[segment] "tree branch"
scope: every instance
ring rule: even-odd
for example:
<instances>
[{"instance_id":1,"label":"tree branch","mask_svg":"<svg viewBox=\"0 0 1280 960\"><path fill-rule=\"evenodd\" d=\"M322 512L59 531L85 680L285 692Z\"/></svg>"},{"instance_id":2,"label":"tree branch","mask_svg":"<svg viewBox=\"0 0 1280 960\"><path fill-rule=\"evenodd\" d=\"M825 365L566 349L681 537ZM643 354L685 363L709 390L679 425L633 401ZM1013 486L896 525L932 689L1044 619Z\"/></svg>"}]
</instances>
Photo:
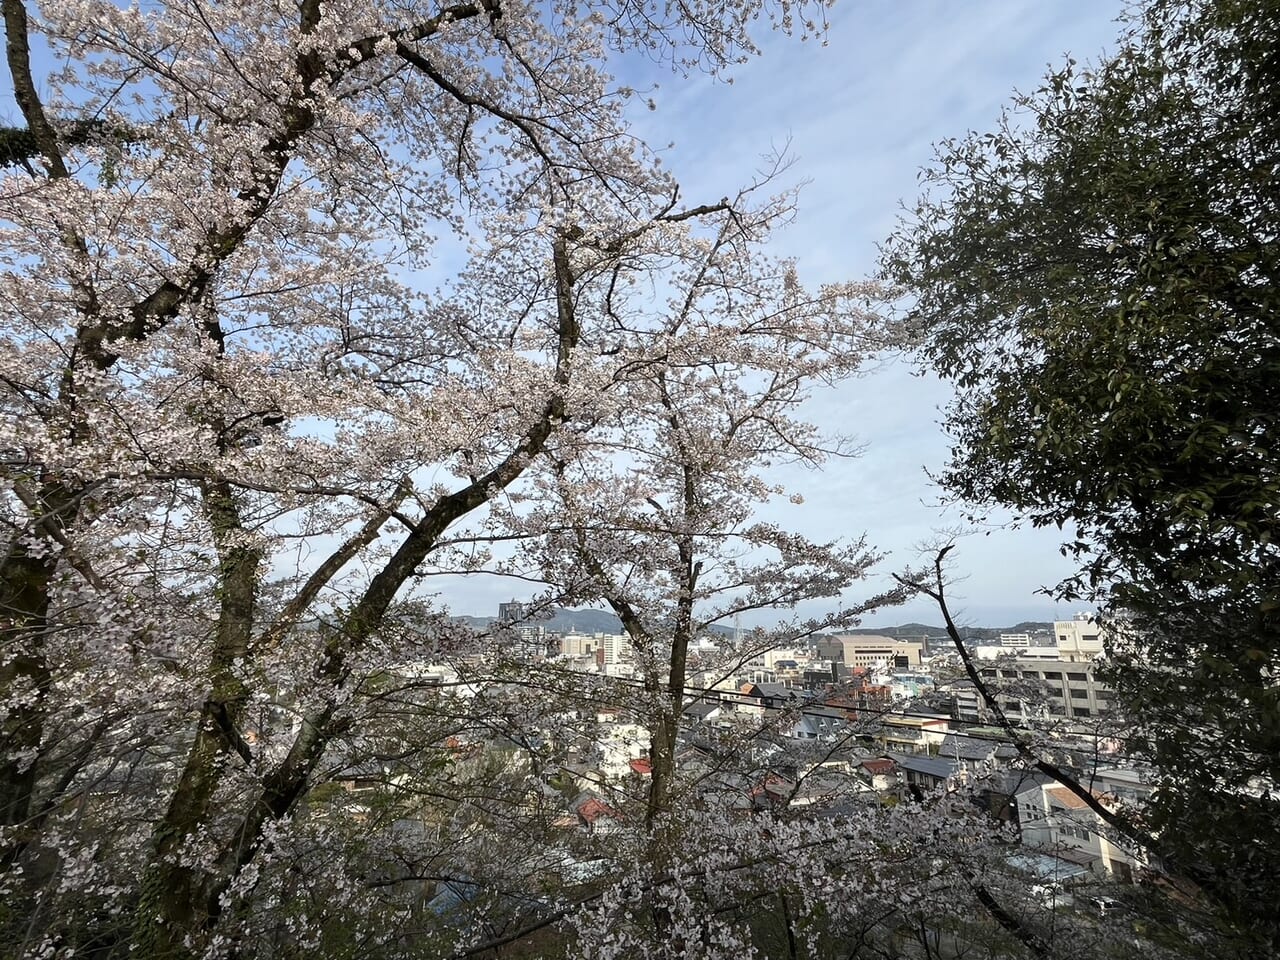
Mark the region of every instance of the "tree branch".
<instances>
[{"instance_id":1,"label":"tree branch","mask_svg":"<svg viewBox=\"0 0 1280 960\"><path fill-rule=\"evenodd\" d=\"M1137 845L1150 850L1158 849L1158 840L1107 807L1087 788L1062 768L1039 757L1026 742L1021 732L1005 714L997 699L983 679L963 641L951 615L944 592L943 562L955 545L949 544L938 551L934 559L934 578L936 586L932 588L894 574L895 579L904 586L925 594L936 602L943 617L946 630L961 660L967 675L996 719L997 725L1007 734L1012 745L1023 760L1067 789L1082 802L1106 824Z\"/></svg>"}]
</instances>

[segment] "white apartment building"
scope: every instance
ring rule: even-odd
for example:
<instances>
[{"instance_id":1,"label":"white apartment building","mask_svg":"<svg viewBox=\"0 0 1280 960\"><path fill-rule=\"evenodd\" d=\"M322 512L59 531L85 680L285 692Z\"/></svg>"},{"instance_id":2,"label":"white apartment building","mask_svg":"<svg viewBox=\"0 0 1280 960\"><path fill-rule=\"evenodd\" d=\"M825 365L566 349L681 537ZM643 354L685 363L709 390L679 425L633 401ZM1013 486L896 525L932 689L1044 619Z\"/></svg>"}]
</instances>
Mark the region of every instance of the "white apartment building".
<instances>
[{"instance_id":1,"label":"white apartment building","mask_svg":"<svg viewBox=\"0 0 1280 960\"><path fill-rule=\"evenodd\" d=\"M630 663L633 659L633 651L629 635L625 634L601 634L605 664L612 665Z\"/></svg>"},{"instance_id":2,"label":"white apartment building","mask_svg":"<svg viewBox=\"0 0 1280 960\"><path fill-rule=\"evenodd\" d=\"M1096 621L1096 615L1089 613L1077 613L1070 621L1055 621L1054 632L1059 657L1063 660L1077 662L1092 660L1104 652L1101 628Z\"/></svg>"},{"instance_id":3,"label":"white apartment building","mask_svg":"<svg viewBox=\"0 0 1280 960\"><path fill-rule=\"evenodd\" d=\"M772 648L759 653L747 661L746 666L755 668L756 667L771 671L776 670L778 663L788 661L800 664L808 663L811 658L810 652L804 648Z\"/></svg>"}]
</instances>

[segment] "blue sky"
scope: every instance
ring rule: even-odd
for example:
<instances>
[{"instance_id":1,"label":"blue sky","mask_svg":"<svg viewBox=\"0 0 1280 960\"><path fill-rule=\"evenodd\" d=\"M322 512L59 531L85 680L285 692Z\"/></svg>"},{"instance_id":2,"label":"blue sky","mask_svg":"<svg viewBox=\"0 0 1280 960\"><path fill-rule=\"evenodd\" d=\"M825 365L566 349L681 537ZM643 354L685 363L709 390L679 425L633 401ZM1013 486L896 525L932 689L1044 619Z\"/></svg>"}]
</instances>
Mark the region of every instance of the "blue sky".
<instances>
[{"instance_id":1,"label":"blue sky","mask_svg":"<svg viewBox=\"0 0 1280 960\"><path fill-rule=\"evenodd\" d=\"M680 180L688 203L719 199L751 179L762 154L789 144L793 179L806 181L797 222L776 240L776 253L797 258L803 278L815 282L863 278L873 272L877 243L891 231L900 204L915 198L918 169L930 160L934 141L991 126L1015 89L1033 89L1048 67L1068 55L1091 61L1114 43L1122 0L894 0L852 0L832 8L827 43L761 35L763 55L733 72L733 83L700 75L684 78L659 71L626 79L642 90L657 81L655 112L637 110L636 130L653 145L676 144L661 155ZM870 542L886 553L885 572L916 562L920 545L960 523L959 513L943 511L924 471L940 466L948 445L936 422L948 388L901 362L888 362L850 384L814 397L809 415L828 431L854 435L867 446L861 459L833 462L823 472L780 476L807 501L767 516L817 540L866 533ZM968 623L994 626L1071 614L1035 592L1070 572L1058 553L1058 532L989 528L964 535L957 551L954 609ZM489 615L519 585L482 577L450 589L444 598L457 611ZM917 602L867 619L870 625L941 619L928 602ZM0 115L16 123L7 74L0 86ZM887 584L887 579L849 591L850 602Z\"/></svg>"},{"instance_id":2,"label":"blue sky","mask_svg":"<svg viewBox=\"0 0 1280 960\"><path fill-rule=\"evenodd\" d=\"M663 160L679 176L690 204L724 195L751 177L763 151L790 142L794 178L806 180L797 221L776 243L777 252L798 258L801 275L814 282L861 278L873 272L877 243L891 231L901 202L911 202L917 193L917 171L930 160L935 141L991 127L1014 90L1034 90L1049 65L1061 63L1067 54L1084 63L1113 47L1123 3L1100 0L973 0L945 3L940 0L867 0L834 6L826 45L767 36L763 56L736 71L732 85L705 77L659 78L658 110L636 121L653 144L676 143ZM829 430L855 434L867 447L860 460L831 463L822 473L785 477L807 502L775 518L815 538L866 531L870 542L889 554L886 570L915 562L920 544L961 523L957 511L941 511L924 469L940 467L948 446L937 422L949 388L901 363L888 363L855 382L815 397L810 415ZM989 528L964 535L956 551L954 607L969 623L992 626L1072 614L1035 591L1064 577L1070 569L1058 553L1059 532ZM868 625L941 620L930 603L922 601L869 618Z\"/></svg>"}]
</instances>

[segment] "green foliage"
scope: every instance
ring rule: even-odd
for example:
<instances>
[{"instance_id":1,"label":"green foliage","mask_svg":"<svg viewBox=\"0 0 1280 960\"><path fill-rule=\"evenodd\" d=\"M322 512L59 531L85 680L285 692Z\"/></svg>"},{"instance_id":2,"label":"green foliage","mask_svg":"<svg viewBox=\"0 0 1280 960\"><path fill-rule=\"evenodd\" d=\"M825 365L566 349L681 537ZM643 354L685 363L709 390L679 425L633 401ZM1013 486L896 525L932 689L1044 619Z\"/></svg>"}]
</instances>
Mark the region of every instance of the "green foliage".
<instances>
[{"instance_id":1,"label":"green foliage","mask_svg":"<svg viewBox=\"0 0 1280 960\"><path fill-rule=\"evenodd\" d=\"M1273 0L1168 1L1134 15L1116 55L1087 70L1070 61L1034 93L1019 97L994 131L945 142L925 179L927 193L884 248L883 270L911 302L905 309L925 362L958 387L946 419L955 444L940 481L957 499L980 509L1001 504L1036 526L1055 525L1074 534L1062 549L1080 562L1080 573L1057 588L1064 599L1086 597L1129 612L1120 622L1111 679L1143 734L1138 743L1161 769L1165 782L1147 816L1170 848L1164 852L1247 918L1249 902L1280 900L1280 822L1273 790L1280 781L1280 553L1276 544L1280 511L1280 130L1280 4Z\"/></svg>"}]
</instances>

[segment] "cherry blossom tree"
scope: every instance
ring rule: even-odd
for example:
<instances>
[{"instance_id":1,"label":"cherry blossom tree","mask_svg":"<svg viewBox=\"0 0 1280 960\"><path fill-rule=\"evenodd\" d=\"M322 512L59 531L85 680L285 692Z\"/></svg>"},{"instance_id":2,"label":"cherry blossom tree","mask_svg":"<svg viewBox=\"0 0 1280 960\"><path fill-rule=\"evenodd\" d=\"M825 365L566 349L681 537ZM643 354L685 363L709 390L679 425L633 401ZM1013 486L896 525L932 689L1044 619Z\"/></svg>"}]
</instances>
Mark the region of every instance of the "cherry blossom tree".
<instances>
[{"instance_id":1,"label":"cherry blossom tree","mask_svg":"<svg viewBox=\"0 0 1280 960\"><path fill-rule=\"evenodd\" d=\"M617 406L591 436L589 448L564 451L543 483L547 502L522 519L530 535L546 530L541 561L548 580L574 586L575 599L604 603L618 615L634 653L639 684L630 714L648 733L649 782L643 812L656 936L664 943L671 937L673 907L658 895L678 856L685 819L677 814L681 796L675 753L691 673L731 676L756 653L801 642L819 630L845 625L890 595L814 620L796 619L770 631L751 631L744 647L722 640L715 655L691 659L694 642L754 611L791 609L803 601L839 598L842 589L863 578L877 557L862 541L815 543L754 518L759 505L786 492L762 479L763 471L783 463L819 464L848 445L825 439L797 414L812 385L851 377L882 342L883 328L866 309L878 292L866 285L833 285L810 291L799 282L794 263L769 259L758 252L759 241L792 211L792 196L754 200L778 168L716 212L709 232L652 231L636 237L622 258L602 264L599 308L628 377L616 387ZM619 297L619 291L647 283L658 292L647 300Z\"/></svg>"},{"instance_id":2,"label":"cherry blossom tree","mask_svg":"<svg viewBox=\"0 0 1280 960\"><path fill-rule=\"evenodd\" d=\"M87 949L153 956L236 953L270 868L296 854L301 811L358 727L365 679L406 653L388 648L382 629L394 599L431 565L445 534L515 484L565 427L587 432L611 401L603 387L629 378L628 359L602 349L602 316L582 312L576 290L588 260L616 261L630 243L728 208L686 206L622 119L631 94L601 69L607 54L636 48L681 67L717 70L755 51L746 29L758 7L379 3L169 3L125 8L103 0L47 3L34 16L22 0L4 0L7 65L25 126L7 136L0 213L4 234L3 421L5 537L0 582L4 658L0 670L0 812L6 952L40 954ZM424 281L437 234L468 238L470 264L432 287ZM784 2L769 13L786 30L803 9Z\"/></svg>"},{"instance_id":3,"label":"cherry blossom tree","mask_svg":"<svg viewBox=\"0 0 1280 960\"><path fill-rule=\"evenodd\" d=\"M842 607L835 600L878 559L862 541L816 543L756 519L760 505L791 492L764 479L779 464L816 466L851 449L804 422L803 401L813 388L853 376L894 334L869 311L880 291L866 284L805 288L794 264L764 256L757 242L791 214L793 196L758 198L769 186L763 182L699 219L699 229L667 223L636 233L608 257L582 252L574 277L580 305L604 317L600 351L620 361L589 435L565 430L552 439L535 483L492 507L498 526L530 538L521 560L573 600L605 604L617 615L634 652L635 677L611 683L601 695L641 733L648 761L644 779L606 794L623 824L591 847L610 880L518 933L544 929L548 921L571 921L576 952L595 957L882 956L902 947L933 955L1100 956L1131 948L1121 929L1055 916L1033 897L1006 859L1013 836L974 802L984 783L959 783L910 803L888 803L855 776L840 777L823 764L876 730L875 715L852 725L841 740L804 749L778 728L804 712L803 701L771 718L740 714L711 746L717 755L681 761L681 724L685 706L765 650L800 643L817 631L849 627L861 615L919 588L910 578L896 591ZM759 610L784 611L816 599L837 607L818 619L795 618L743 636L711 633ZM815 807L796 800L811 776L839 780ZM509 935L473 943L469 950L514 942ZM788 780L776 775L777 764L793 768Z\"/></svg>"}]
</instances>

